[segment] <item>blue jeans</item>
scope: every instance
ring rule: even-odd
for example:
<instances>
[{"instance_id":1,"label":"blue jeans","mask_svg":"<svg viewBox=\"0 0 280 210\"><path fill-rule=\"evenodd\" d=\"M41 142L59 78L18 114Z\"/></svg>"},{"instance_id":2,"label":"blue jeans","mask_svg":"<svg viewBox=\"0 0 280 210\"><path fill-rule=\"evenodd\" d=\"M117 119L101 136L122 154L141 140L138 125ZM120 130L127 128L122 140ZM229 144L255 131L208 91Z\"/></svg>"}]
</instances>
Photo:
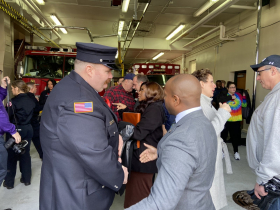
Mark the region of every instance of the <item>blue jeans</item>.
<instances>
[{"instance_id":1,"label":"blue jeans","mask_svg":"<svg viewBox=\"0 0 280 210\"><path fill-rule=\"evenodd\" d=\"M280 197L275 200L274 201L271 205L268 210L280 210ZM253 200L257 198L254 196L254 188L253 190L249 191L246 192L250 195L253 195L252 198Z\"/></svg>"},{"instance_id":2,"label":"blue jeans","mask_svg":"<svg viewBox=\"0 0 280 210\"><path fill-rule=\"evenodd\" d=\"M274 201L272 205L269 209L270 210L280 210L280 198L278 198L278 199Z\"/></svg>"}]
</instances>

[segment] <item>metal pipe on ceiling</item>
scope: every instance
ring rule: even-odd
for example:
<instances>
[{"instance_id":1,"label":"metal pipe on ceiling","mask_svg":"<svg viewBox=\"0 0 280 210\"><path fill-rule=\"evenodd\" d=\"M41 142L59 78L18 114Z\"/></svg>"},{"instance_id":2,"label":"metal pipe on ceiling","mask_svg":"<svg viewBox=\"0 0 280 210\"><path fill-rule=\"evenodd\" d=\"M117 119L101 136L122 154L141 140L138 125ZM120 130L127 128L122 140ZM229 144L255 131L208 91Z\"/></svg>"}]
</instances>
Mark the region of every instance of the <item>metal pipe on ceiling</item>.
<instances>
[{"instance_id":1,"label":"metal pipe on ceiling","mask_svg":"<svg viewBox=\"0 0 280 210\"><path fill-rule=\"evenodd\" d=\"M215 32L219 30L220 30L220 26L217 27L209 31L202 35L190 42L183 46L184 48L202 39Z\"/></svg>"},{"instance_id":2,"label":"metal pipe on ceiling","mask_svg":"<svg viewBox=\"0 0 280 210\"><path fill-rule=\"evenodd\" d=\"M171 45L175 42L180 40L185 36L189 34L191 32L198 28L202 25L206 23L224 11L234 4L238 2L240 0L228 0L222 4L206 16L200 20L200 21L190 28L183 33L179 36L170 42L170 46Z\"/></svg>"},{"instance_id":3,"label":"metal pipe on ceiling","mask_svg":"<svg viewBox=\"0 0 280 210\"><path fill-rule=\"evenodd\" d=\"M138 19L137 14L138 0L134 0L134 17L133 17L136 21Z\"/></svg>"},{"instance_id":4,"label":"metal pipe on ceiling","mask_svg":"<svg viewBox=\"0 0 280 210\"><path fill-rule=\"evenodd\" d=\"M123 61L129 48L131 44L137 30L140 24L143 19L146 12L147 12L148 8L150 5L150 0L146 5L146 9L144 10L142 15L140 19L138 20L133 20L132 18L132 21L130 23L129 29L126 36L123 46L124 50L125 51L123 57L122 55L122 59ZM130 40L129 39L129 43L127 47L125 46L127 41L128 41L127 39L133 24L133 23L137 23L137 24Z\"/></svg>"},{"instance_id":5,"label":"metal pipe on ceiling","mask_svg":"<svg viewBox=\"0 0 280 210\"><path fill-rule=\"evenodd\" d=\"M262 5L262 0L258 0L258 9L257 24L257 28L256 45L256 54L255 61L257 65L259 62L259 55L260 37L261 23ZM254 72L254 78L253 89L252 104L252 108L253 112L255 110L256 96L257 77L257 72Z\"/></svg>"},{"instance_id":6,"label":"metal pipe on ceiling","mask_svg":"<svg viewBox=\"0 0 280 210\"><path fill-rule=\"evenodd\" d=\"M40 18L41 18L43 22L51 28L53 28L53 26L45 17L41 11L37 6L32 0L23 0L26 5ZM53 32L60 40L61 38L61 37L56 30L53 30Z\"/></svg>"},{"instance_id":7,"label":"metal pipe on ceiling","mask_svg":"<svg viewBox=\"0 0 280 210\"><path fill-rule=\"evenodd\" d=\"M233 5L229 7L231 8L240 9L253 10L257 10L257 7L251 6L237 5Z\"/></svg>"},{"instance_id":8,"label":"metal pipe on ceiling","mask_svg":"<svg viewBox=\"0 0 280 210\"><path fill-rule=\"evenodd\" d=\"M94 42L93 37L91 32L87 27L83 27L71 26L54 26L53 29L58 28L63 28L74 29L83 30L87 30L87 32L89 36L92 43Z\"/></svg>"},{"instance_id":9,"label":"metal pipe on ceiling","mask_svg":"<svg viewBox=\"0 0 280 210\"><path fill-rule=\"evenodd\" d=\"M40 38L45 41L51 43L55 46L60 47L60 45L59 45L52 40L47 37L39 30L34 26L23 16L17 11L13 8L7 3L3 0L0 0L0 3L1 1L3 5L4 6L0 5L0 9L1 9L7 14L21 25L28 31L31 33L33 33Z\"/></svg>"}]
</instances>

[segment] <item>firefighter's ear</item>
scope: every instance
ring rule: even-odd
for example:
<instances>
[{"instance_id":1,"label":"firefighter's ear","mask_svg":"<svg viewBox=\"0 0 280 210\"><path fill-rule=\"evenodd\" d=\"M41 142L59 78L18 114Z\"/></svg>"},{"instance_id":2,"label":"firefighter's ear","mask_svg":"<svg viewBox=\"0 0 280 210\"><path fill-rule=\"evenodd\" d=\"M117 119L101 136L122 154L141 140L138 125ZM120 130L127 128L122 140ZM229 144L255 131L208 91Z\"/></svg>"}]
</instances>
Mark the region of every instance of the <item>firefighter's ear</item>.
<instances>
[{"instance_id":1,"label":"firefighter's ear","mask_svg":"<svg viewBox=\"0 0 280 210\"><path fill-rule=\"evenodd\" d=\"M95 70L94 66L90 64L86 65L86 66L85 70L87 75L92 78L94 76Z\"/></svg>"}]
</instances>

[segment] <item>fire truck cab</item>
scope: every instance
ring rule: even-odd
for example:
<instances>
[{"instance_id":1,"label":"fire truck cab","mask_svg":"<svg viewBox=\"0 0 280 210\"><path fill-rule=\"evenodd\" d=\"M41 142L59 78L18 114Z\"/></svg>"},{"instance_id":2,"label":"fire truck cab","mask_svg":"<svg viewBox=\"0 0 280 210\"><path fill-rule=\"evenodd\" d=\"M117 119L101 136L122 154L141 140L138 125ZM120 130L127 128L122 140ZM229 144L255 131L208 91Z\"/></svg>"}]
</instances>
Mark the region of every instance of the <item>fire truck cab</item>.
<instances>
[{"instance_id":1,"label":"fire truck cab","mask_svg":"<svg viewBox=\"0 0 280 210\"><path fill-rule=\"evenodd\" d=\"M171 77L175 75L180 74L180 65L173 64L159 63L147 63L149 64L141 63L135 63L133 66L133 70L134 68L136 72L146 74L149 80L149 81L153 81L158 83L159 84L163 87L164 87L166 83Z\"/></svg>"}]
</instances>

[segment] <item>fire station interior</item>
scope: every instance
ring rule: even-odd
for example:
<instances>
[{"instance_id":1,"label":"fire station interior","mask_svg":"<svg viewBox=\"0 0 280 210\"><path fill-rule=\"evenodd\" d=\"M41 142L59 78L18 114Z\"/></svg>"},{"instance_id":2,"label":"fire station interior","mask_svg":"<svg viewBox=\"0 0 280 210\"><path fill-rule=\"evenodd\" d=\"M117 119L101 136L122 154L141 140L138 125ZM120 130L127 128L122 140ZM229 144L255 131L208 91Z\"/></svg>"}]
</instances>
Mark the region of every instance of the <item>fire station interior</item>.
<instances>
[{"instance_id":1,"label":"fire station interior","mask_svg":"<svg viewBox=\"0 0 280 210\"><path fill-rule=\"evenodd\" d=\"M74 68L76 42L91 42L118 48L118 54L115 61L122 69L122 73L114 72L114 77L110 86L116 85L116 81L128 72L138 72L142 68L146 69L145 73L163 86L170 77L176 74L189 74L198 69L208 68L212 71L214 80L236 81L238 88L247 90L251 99L255 93L255 107L259 106L269 91L262 88L260 84L255 81L255 74L249 66L272 54L280 54L280 40L278 34L280 34L280 0L197 0L193 1L179 0L0 0L0 64L1 76L9 76L12 80L25 77L29 81L34 81L44 89L48 78L53 78L58 81L69 74ZM32 163L32 184L28 187L20 183L20 173L17 173L14 189L0 188L0 209L9 208L16 210L37 210L39 206L39 188L41 168L42 163L33 145L31 149ZM249 168L246 158L246 146L239 146L241 161L235 161L231 144L228 145L233 170L233 174L227 174L224 169L225 182L228 204L223 210L235 210L242 209L233 202L232 194L239 190L252 190L255 183L255 175ZM113 210L123 209L123 197L117 195L111 208ZM246 137L248 125L243 121L242 137Z\"/></svg>"}]
</instances>

